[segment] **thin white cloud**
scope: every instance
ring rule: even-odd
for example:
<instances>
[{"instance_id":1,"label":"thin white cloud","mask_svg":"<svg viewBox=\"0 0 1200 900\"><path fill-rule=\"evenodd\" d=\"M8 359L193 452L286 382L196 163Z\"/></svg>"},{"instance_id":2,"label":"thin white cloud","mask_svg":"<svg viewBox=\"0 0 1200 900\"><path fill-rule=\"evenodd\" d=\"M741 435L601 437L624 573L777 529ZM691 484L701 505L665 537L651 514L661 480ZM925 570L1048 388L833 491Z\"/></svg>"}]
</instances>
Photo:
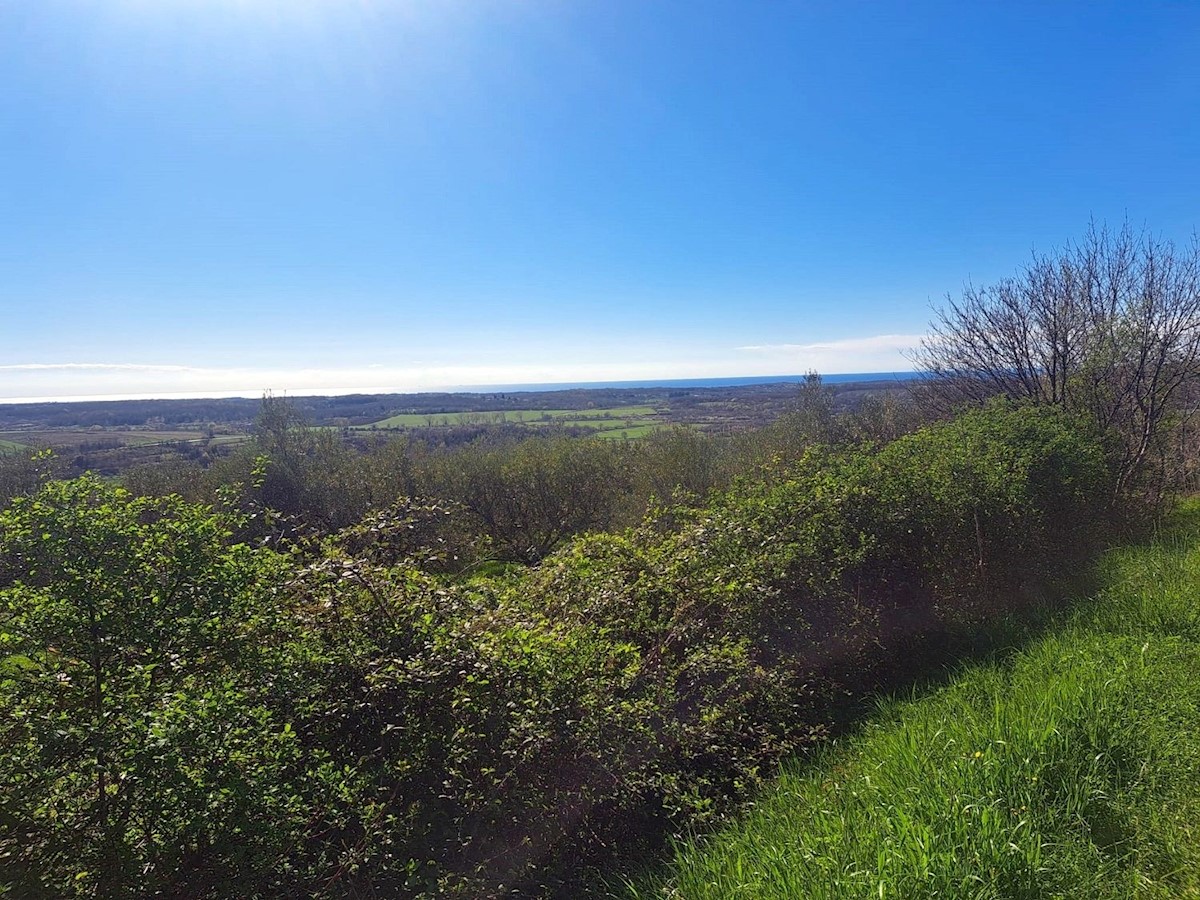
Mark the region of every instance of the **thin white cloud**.
<instances>
[{"instance_id":1,"label":"thin white cloud","mask_svg":"<svg viewBox=\"0 0 1200 900\"><path fill-rule=\"evenodd\" d=\"M898 372L912 370L911 353L922 341L922 335L908 334L884 334L800 343L770 343L743 346L736 348L748 365L790 372L814 370L823 374L845 373Z\"/></svg>"},{"instance_id":2,"label":"thin white cloud","mask_svg":"<svg viewBox=\"0 0 1200 900\"><path fill-rule=\"evenodd\" d=\"M885 334L881 335L802 344L794 343L751 345L738 347L737 350L759 353L797 354L806 353L849 353L853 354L895 351L901 352L911 350L918 346L924 335Z\"/></svg>"},{"instance_id":3,"label":"thin white cloud","mask_svg":"<svg viewBox=\"0 0 1200 900\"><path fill-rule=\"evenodd\" d=\"M192 367L173 365L164 365L120 363L27 363L19 364L0 365L0 372L15 371L41 372L64 371L81 371L92 370L102 372L109 371L130 372L178 372L193 371Z\"/></svg>"}]
</instances>

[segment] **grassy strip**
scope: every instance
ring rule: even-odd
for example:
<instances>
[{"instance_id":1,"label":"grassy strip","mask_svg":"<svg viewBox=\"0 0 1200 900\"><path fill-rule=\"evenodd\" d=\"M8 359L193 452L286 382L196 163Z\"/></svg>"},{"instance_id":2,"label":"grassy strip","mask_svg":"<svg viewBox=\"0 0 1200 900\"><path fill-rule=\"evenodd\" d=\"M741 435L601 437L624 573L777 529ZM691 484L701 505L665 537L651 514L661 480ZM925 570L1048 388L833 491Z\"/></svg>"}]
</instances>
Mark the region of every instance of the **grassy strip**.
<instances>
[{"instance_id":1,"label":"grassy strip","mask_svg":"<svg viewBox=\"0 0 1200 900\"><path fill-rule=\"evenodd\" d=\"M1200 533L1200 506L1190 505L1172 532L1151 546L1113 551L1102 564L1102 591L1067 622L1007 660L968 667L946 687L920 699L886 702L870 726L808 765L794 764L746 818L718 834L681 845L669 870L624 886L624 897L723 898L1158 898L1200 896Z\"/></svg>"},{"instance_id":2,"label":"grassy strip","mask_svg":"<svg viewBox=\"0 0 1200 900\"><path fill-rule=\"evenodd\" d=\"M616 428L658 423L662 421L653 417L601 418L592 417L580 419L556 419L552 424L569 427L599 429L604 430L612 430Z\"/></svg>"}]
</instances>

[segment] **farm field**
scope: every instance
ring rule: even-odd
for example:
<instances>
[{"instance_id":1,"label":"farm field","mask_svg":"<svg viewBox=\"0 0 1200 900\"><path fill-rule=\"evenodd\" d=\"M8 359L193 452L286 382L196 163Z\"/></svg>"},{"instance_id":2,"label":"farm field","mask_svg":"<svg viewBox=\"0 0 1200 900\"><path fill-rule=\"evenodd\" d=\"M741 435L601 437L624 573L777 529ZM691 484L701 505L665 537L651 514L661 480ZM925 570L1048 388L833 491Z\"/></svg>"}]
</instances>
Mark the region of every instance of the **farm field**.
<instances>
[{"instance_id":1,"label":"farm field","mask_svg":"<svg viewBox=\"0 0 1200 900\"><path fill-rule=\"evenodd\" d=\"M185 455L196 458L218 454L249 438L248 434L232 433L209 435L202 428L184 429L141 430L111 428L44 428L0 432L0 455L48 449L74 472L93 471L105 475L116 475L133 467L155 463Z\"/></svg>"},{"instance_id":2,"label":"farm field","mask_svg":"<svg viewBox=\"0 0 1200 900\"><path fill-rule=\"evenodd\" d=\"M100 429L47 429L0 432L0 448L19 449L26 447L75 448L87 445L103 444L107 446L140 446L182 441L187 442L204 440L204 434L199 430L177 430L139 431L104 428ZM243 435L216 435L209 440L215 444L234 442L245 439Z\"/></svg>"},{"instance_id":3,"label":"farm field","mask_svg":"<svg viewBox=\"0 0 1200 900\"><path fill-rule=\"evenodd\" d=\"M635 426L646 426L656 422L660 411L654 406L638 405L601 409L567 409L492 411L467 411L447 413L416 413L400 414L366 425L354 426L355 430L399 429L490 424L557 425L567 427L593 428L602 431L615 430L609 427L618 422L626 426L623 430L629 430Z\"/></svg>"},{"instance_id":4,"label":"farm field","mask_svg":"<svg viewBox=\"0 0 1200 900\"><path fill-rule=\"evenodd\" d=\"M622 439L627 438L631 439L644 437L664 427L662 423L651 422L640 424L634 424L617 428L598 430L594 432L594 437L605 439Z\"/></svg>"}]
</instances>

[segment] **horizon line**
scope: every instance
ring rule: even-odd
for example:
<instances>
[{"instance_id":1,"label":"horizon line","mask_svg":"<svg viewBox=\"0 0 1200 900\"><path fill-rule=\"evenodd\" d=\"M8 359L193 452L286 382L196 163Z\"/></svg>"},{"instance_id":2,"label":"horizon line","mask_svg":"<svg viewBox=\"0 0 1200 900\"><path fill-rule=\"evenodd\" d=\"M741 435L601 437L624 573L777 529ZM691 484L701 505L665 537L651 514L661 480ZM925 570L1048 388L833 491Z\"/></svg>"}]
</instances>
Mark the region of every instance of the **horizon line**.
<instances>
[{"instance_id":1,"label":"horizon line","mask_svg":"<svg viewBox=\"0 0 1200 900\"><path fill-rule=\"evenodd\" d=\"M741 385L764 385L803 382L808 374L761 376L724 376L681 378L612 380L607 381L483 384L442 386L413 391L407 391L384 387L352 388L308 387L279 391L277 395L293 398L356 396L394 396L440 394L535 393L567 390L586 390L691 387L733 387ZM237 389L226 391L140 392L123 394L61 395L30 397L0 398L0 406L60 403L97 403L143 401L220 400L254 400L277 392L271 387L256 389ZM859 381L891 380L902 381L918 377L920 373L915 371L883 371L879 372L817 373L826 383L851 383Z\"/></svg>"}]
</instances>

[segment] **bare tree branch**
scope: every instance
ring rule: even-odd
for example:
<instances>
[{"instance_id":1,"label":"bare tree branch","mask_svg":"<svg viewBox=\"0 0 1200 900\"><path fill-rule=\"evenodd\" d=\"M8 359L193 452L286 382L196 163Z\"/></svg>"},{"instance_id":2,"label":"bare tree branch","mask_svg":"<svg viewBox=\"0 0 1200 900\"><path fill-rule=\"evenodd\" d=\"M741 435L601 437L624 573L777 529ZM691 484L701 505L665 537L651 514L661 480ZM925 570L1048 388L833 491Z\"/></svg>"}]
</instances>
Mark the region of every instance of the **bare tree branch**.
<instances>
[{"instance_id":1,"label":"bare tree branch","mask_svg":"<svg viewBox=\"0 0 1200 900\"><path fill-rule=\"evenodd\" d=\"M1135 233L1127 223L1115 232L1092 222L1082 240L1049 255L1037 255L1014 277L983 288L968 284L958 299L948 297L913 360L929 377L926 394L942 406L980 402L994 395L1063 407L1089 416L1099 429L1120 438L1115 491L1129 490L1150 468L1150 456L1163 451L1165 425L1181 426L1192 406L1181 402L1200 365L1200 247L1195 238L1184 249L1143 232Z\"/></svg>"}]
</instances>

